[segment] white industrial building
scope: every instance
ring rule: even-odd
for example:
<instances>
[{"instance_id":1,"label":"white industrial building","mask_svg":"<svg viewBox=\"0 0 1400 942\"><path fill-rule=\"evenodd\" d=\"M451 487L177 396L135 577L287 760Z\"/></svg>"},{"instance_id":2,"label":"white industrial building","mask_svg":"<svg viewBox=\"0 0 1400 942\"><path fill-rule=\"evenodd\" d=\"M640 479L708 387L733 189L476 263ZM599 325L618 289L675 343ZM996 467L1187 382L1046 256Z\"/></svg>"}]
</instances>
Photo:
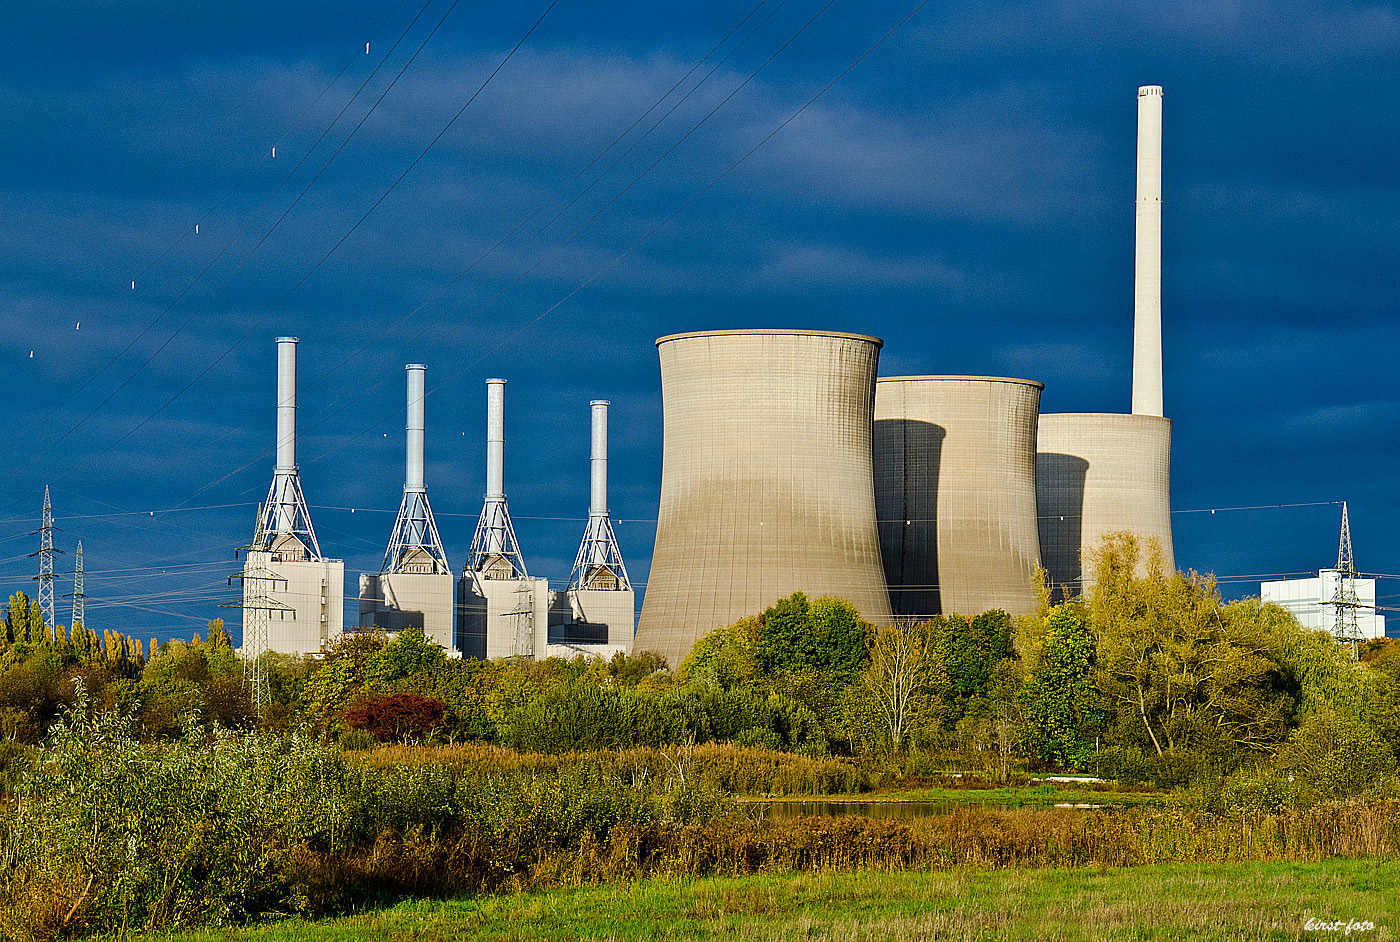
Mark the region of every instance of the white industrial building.
<instances>
[{"instance_id":1,"label":"white industrial building","mask_svg":"<svg viewBox=\"0 0 1400 942\"><path fill-rule=\"evenodd\" d=\"M359 581L359 627L378 628L395 633L409 627L421 627L426 638L455 653L453 579L429 502L425 485L424 456L425 422L424 409L426 367L422 364L407 364L406 474L401 505L379 574L363 573Z\"/></svg>"},{"instance_id":2,"label":"white industrial building","mask_svg":"<svg viewBox=\"0 0 1400 942\"><path fill-rule=\"evenodd\" d=\"M1341 573L1334 569L1320 571L1318 577L1265 582L1261 584L1261 600L1277 604L1293 614L1305 629L1334 631L1337 621L1337 605L1333 604L1338 595ZM1357 632L1362 639L1385 637L1385 617L1376 610L1376 579L1353 578L1357 602L1356 613Z\"/></svg>"}]
</instances>

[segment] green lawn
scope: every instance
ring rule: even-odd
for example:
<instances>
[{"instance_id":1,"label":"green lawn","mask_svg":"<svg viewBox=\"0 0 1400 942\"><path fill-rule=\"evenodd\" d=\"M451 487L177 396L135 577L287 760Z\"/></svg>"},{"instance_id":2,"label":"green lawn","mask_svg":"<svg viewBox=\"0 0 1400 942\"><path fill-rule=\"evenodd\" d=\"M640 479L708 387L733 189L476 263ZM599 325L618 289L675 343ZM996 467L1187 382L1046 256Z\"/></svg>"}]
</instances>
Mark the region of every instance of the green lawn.
<instances>
[{"instance_id":1,"label":"green lawn","mask_svg":"<svg viewBox=\"0 0 1400 942\"><path fill-rule=\"evenodd\" d=\"M662 881L436 902L414 900L386 910L312 923L293 920L239 932L212 932L183 937L192 940L421 940L629 940L937 940L1198 940L1394 939L1400 931L1400 861L1371 859L1301 864L1201 864L1091 870L1042 870L908 874L863 873ZM1304 930L1308 917L1374 922L1376 929L1348 934Z\"/></svg>"}]
</instances>

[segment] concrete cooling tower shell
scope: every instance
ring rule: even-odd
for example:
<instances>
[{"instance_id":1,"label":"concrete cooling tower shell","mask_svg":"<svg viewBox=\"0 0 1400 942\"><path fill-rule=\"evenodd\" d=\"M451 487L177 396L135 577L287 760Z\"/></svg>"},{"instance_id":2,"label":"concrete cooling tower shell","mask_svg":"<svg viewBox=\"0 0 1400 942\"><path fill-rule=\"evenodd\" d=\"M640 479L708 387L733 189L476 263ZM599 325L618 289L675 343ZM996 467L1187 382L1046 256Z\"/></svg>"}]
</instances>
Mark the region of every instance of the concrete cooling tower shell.
<instances>
[{"instance_id":1,"label":"concrete cooling tower shell","mask_svg":"<svg viewBox=\"0 0 1400 942\"><path fill-rule=\"evenodd\" d=\"M661 500L654 554L633 651L659 650L675 668L699 638L717 627L760 612L798 589L810 597L833 596L850 602L868 619L886 623L891 615L883 575L876 522L872 464L873 398L880 339L856 334L787 330L730 330L680 334L659 338L664 424Z\"/></svg>"},{"instance_id":2,"label":"concrete cooling tower shell","mask_svg":"<svg viewBox=\"0 0 1400 942\"><path fill-rule=\"evenodd\" d=\"M884 566L893 611L898 615L976 614L1000 608L1016 615L1034 613L1039 603L1031 579L1040 562L1036 489L1037 422L1042 383L1021 379L968 376L881 377L876 386L874 437L875 493Z\"/></svg>"},{"instance_id":3,"label":"concrete cooling tower shell","mask_svg":"<svg viewBox=\"0 0 1400 942\"><path fill-rule=\"evenodd\" d=\"M1174 569L1169 486L1171 420L1160 416L1125 414L1071 413L1040 416L1037 469L1041 553L1051 586L1068 587L1072 595L1084 590L1086 584L1082 567L1083 553L1098 547L1106 533L1132 531L1145 546L1147 539L1158 539L1167 571Z\"/></svg>"}]
</instances>

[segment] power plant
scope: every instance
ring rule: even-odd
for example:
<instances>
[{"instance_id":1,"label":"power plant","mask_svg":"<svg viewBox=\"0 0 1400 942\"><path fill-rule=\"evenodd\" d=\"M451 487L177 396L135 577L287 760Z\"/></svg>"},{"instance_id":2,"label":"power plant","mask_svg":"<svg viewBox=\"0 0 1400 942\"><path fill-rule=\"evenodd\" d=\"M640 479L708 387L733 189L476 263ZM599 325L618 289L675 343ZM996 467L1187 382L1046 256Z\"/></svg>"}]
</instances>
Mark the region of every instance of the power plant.
<instances>
[{"instance_id":1,"label":"power plant","mask_svg":"<svg viewBox=\"0 0 1400 942\"><path fill-rule=\"evenodd\" d=\"M597 653L604 656L631 651L635 621L635 595L615 535L608 506L608 400L595 400L590 403L590 500L588 518L567 589L551 608L548 653L569 656L581 653Z\"/></svg>"},{"instance_id":2,"label":"power plant","mask_svg":"<svg viewBox=\"0 0 1400 942\"><path fill-rule=\"evenodd\" d=\"M487 379L487 455L486 488L483 507L463 572L457 584L457 635L463 655L475 657L533 657L547 649L549 598L547 580L528 576L510 517L504 487L505 379Z\"/></svg>"},{"instance_id":3,"label":"power plant","mask_svg":"<svg viewBox=\"0 0 1400 942\"><path fill-rule=\"evenodd\" d=\"M883 340L863 334L816 330L740 329L679 333L658 338L663 424L660 502L652 563L634 636L635 593L615 535L608 505L608 400L590 401L589 511L567 588L556 593L526 570L505 493L505 379L487 379L485 492L471 548L455 585L427 496L424 469L424 364L407 365L406 468L402 502L379 573L360 576L359 625L393 632L414 627L457 656L537 658L655 650L677 667L699 638L796 592L847 600L871 623L1000 609L1015 615L1033 614L1041 602L1035 576L1043 567L1053 588L1071 596L1085 589L1083 558L1111 532L1127 531L1160 547L1164 568L1173 567L1169 490L1171 421L1163 416L1161 333L1161 87L1144 85L1138 92L1137 202L1132 413L1040 414L1043 384L1033 379L936 375L876 377ZM278 339L277 462L244 574L245 649L316 654L339 637L343 563L322 557L301 491L295 459L296 339Z\"/></svg>"},{"instance_id":4,"label":"power plant","mask_svg":"<svg viewBox=\"0 0 1400 942\"><path fill-rule=\"evenodd\" d=\"M426 365L407 364L406 472L402 501L379 574L360 575L359 621L360 627L379 627L391 632L410 627L422 628L425 636L448 650L456 650L455 627L453 613L453 578L426 492L424 451L425 429L424 406Z\"/></svg>"},{"instance_id":5,"label":"power plant","mask_svg":"<svg viewBox=\"0 0 1400 942\"><path fill-rule=\"evenodd\" d=\"M243 608L266 613L266 640L245 638L245 648L255 658L263 650L295 654L317 654L340 637L343 626L344 562L322 556L302 490L296 460L297 360L297 337L277 337L276 459L272 483L260 513L253 540L246 557L243 575Z\"/></svg>"},{"instance_id":6,"label":"power plant","mask_svg":"<svg viewBox=\"0 0 1400 942\"><path fill-rule=\"evenodd\" d=\"M658 339L663 409L663 458L659 517L654 553L634 648L661 652L676 667L697 639L719 626L759 612L794 591L845 598L868 619L886 623L891 616L877 533L872 463L872 421L877 363L882 340L859 334L789 330L724 330L672 335Z\"/></svg>"}]
</instances>

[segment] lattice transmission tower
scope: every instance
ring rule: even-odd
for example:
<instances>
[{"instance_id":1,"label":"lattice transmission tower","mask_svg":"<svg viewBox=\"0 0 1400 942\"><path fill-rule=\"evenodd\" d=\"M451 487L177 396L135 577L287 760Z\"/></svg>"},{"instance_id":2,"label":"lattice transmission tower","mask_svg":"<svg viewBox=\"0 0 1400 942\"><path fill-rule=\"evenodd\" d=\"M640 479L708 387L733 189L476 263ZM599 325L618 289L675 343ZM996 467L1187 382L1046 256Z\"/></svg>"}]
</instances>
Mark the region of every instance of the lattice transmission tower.
<instances>
[{"instance_id":1,"label":"lattice transmission tower","mask_svg":"<svg viewBox=\"0 0 1400 942\"><path fill-rule=\"evenodd\" d=\"M246 550L245 569L230 576L230 585L234 579L240 580L243 592L241 599L226 604L222 607L242 608L243 612L242 658L245 682L248 688L250 701L260 717L269 699L266 654L269 650L269 638L272 613L284 614L293 610L271 596L279 591L277 583L282 583L281 591L286 592L286 581L270 568L273 554L270 550L251 548Z\"/></svg>"},{"instance_id":2,"label":"lattice transmission tower","mask_svg":"<svg viewBox=\"0 0 1400 942\"><path fill-rule=\"evenodd\" d=\"M1333 634L1339 641L1350 646L1354 657L1357 656L1361 636L1357 619L1357 611L1361 606L1356 590L1356 579L1358 575L1354 565L1347 504L1343 501L1338 559L1336 569L1336 587L1330 603L1334 609Z\"/></svg>"},{"instance_id":3,"label":"lattice transmission tower","mask_svg":"<svg viewBox=\"0 0 1400 942\"><path fill-rule=\"evenodd\" d=\"M38 598L44 622L49 632L53 632L55 624L54 601L54 590L55 576L53 564L53 558L56 552L53 543L54 528L49 486L45 486L41 527L38 533L41 537L41 548L30 556L39 556L40 572L35 578L39 583Z\"/></svg>"},{"instance_id":4,"label":"lattice transmission tower","mask_svg":"<svg viewBox=\"0 0 1400 942\"><path fill-rule=\"evenodd\" d=\"M77 545L75 556L74 585L72 618L70 626L70 630L75 628L85 623L84 561L83 548L80 540Z\"/></svg>"}]
</instances>

